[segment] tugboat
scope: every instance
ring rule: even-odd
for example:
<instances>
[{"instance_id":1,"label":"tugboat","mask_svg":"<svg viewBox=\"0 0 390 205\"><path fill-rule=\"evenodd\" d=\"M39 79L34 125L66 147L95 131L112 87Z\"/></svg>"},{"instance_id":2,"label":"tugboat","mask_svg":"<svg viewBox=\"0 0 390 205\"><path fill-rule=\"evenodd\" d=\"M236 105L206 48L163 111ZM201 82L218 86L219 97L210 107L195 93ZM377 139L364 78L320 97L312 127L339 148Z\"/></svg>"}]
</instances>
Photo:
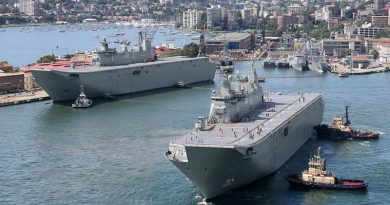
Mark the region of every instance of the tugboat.
<instances>
[{"instance_id":1,"label":"tugboat","mask_svg":"<svg viewBox=\"0 0 390 205\"><path fill-rule=\"evenodd\" d=\"M328 138L339 139L365 139L363 140L372 139L378 139L380 134L379 132L373 131L361 131L353 129L351 125L351 121L349 120L348 111L349 106L346 106L345 118L341 117L334 117L333 120L332 124L322 124L315 127L315 129L317 132L318 137Z\"/></svg>"},{"instance_id":2,"label":"tugboat","mask_svg":"<svg viewBox=\"0 0 390 205\"><path fill-rule=\"evenodd\" d=\"M87 108L91 106L92 104L92 100L87 98L84 92L84 90L83 86L80 86L80 94L78 98L76 100L72 105L73 108Z\"/></svg>"},{"instance_id":3,"label":"tugboat","mask_svg":"<svg viewBox=\"0 0 390 205\"><path fill-rule=\"evenodd\" d=\"M299 188L311 188L322 189L343 190L366 190L369 184L361 180L354 180L340 179L336 177L330 172L326 170L325 159L321 158L320 153L320 147L319 147L316 155L309 159L309 169L305 170L299 174L289 175L284 178L289 182L291 186Z\"/></svg>"},{"instance_id":4,"label":"tugboat","mask_svg":"<svg viewBox=\"0 0 390 205\"><path fill-rule=\"evenodd\" d=\"M276 63L274 59L271 59L271 57L268 57L268 58L264 60L263 65L264 68L274 68L276 67Z\"/></svg>"},{"instance_id":5,"label":"tugboat","mask_svg":"<svg viewBox=\"0 0 390 205\"><path fill-rule=\"evenodd\" d=\"M278 61L276 63L277 67L280 68L289 68L290 66L289 62L288 62L287 58L283 57L280 57Z\"/></svg>"}]
</instances>

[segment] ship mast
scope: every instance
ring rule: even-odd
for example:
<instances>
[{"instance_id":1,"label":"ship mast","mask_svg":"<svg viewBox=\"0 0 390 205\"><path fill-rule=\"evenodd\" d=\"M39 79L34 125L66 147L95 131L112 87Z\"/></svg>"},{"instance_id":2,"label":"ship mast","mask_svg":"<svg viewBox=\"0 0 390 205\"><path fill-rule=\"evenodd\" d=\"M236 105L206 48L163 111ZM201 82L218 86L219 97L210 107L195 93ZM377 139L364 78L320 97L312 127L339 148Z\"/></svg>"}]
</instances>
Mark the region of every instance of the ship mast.
<instances>
[{"instance_id":1,"label":"ship mast","mask_svg":"<svg viewBox=\"0 0 390 205\"><path fill-rule=\"evenodd\" d=\"M345 114L346 120L345 124L350 125L351 123L349 119L348 110L349 106L346 106L345 109L346 109L346 113Z\"/></svg>"}]
</instances>

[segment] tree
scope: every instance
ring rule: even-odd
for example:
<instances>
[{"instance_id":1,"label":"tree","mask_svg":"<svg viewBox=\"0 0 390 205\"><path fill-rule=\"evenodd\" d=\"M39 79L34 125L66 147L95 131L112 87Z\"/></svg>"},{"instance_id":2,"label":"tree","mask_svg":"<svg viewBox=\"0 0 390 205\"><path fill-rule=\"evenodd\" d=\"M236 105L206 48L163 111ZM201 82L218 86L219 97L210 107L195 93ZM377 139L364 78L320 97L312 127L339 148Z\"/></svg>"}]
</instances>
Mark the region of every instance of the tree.
<instances>
[{"instance_id":1,"label":"tree","mask_svg":"<svg viewBox=\"0 0 390 205\"><path fill-rule=\"evenodd\" d=\"M318 39L328 38L330 35L331 31L325 28L317 28L319 29L315 29L312 33L311 31L310 36L313 38L320 38Z\"/></svg>"},{"instance_id":2,"label":"tree","mask_svg":"<svg viewBox=\"0 0 390 205\"><path fill-rule=\"evenodd\" d=\"M46 55L42 57L38 60L37 59L37 63L48 63L57 61L56 57L53 55Z\"/></svg>"},{"instance_id":3,"label":"tree","mask_svg":"<svg viewBox=\"0 0 390 205\"><path fill-rule=\"evenodd\" d=\"M184 56L191 57L197 57L199 52L199 46L195 43L192 43L185 45L182 50L181 54Z\"/></svg>"},{"instance_id":4,"label":"tree","mask_svg":"<svg viewBox=\"0 0 390 205\"><path fill-rule=\"evenodd\" d=\"M379 55L379 52L377 50L373 49L371 52L372 56L373 54L374 59L378 59Z\"/></svg>"}]
</instances>

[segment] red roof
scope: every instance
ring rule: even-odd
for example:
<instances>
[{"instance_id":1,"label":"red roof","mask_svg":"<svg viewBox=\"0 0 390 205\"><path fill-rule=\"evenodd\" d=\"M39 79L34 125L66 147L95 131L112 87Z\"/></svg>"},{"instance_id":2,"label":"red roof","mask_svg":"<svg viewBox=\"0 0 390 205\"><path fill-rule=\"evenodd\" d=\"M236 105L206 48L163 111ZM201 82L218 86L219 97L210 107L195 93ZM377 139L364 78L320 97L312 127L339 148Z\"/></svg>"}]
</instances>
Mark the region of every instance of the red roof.
<instances>
[{"instance_id":1,"label":"red roof","mask_svg":"<svg viewBox=\"0 0 390 205\"><path fill-rule=\"evenodd\" d=\"M76 69L78 66L78 68L90 65L90 63L85 61L56 61L58 62L44 63L34 64L30 65L26 68L21 68L22 70L37 69L45 69L56 70L60 70L68 68L70 68L72 63L75 63Z\"/></svg>"},{"instance_id":2,"label":"red roof","mask_svg":"<svg viewBox=\"0 0 390 205\"><path fill-rule=\"evenodd\" d=\"M352 60L355 61L368 61L369 60L367 56L352 56Z\"/></svg>"}]
</instances>

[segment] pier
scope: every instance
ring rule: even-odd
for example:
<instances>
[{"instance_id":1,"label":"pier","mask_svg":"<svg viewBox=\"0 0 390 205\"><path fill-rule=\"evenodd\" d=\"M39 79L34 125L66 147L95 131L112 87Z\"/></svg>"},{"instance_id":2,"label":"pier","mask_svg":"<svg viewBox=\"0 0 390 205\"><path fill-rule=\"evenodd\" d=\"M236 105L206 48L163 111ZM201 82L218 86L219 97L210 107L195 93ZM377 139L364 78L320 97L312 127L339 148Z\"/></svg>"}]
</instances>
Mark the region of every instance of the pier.
<instances>
[{"instance_id":1,"label":"pier","mask_svg":"<svg viewBox=\"0 0 390 205\"><path fill-rule=\"evenodd\" d=\"M38 90L40 91L30 92L22 92L18 93L6 94L0 95L0 107L14 105L26 103L34 102L38 101L49 100L50 98L48 94L44 91L42 90Z\"/></svg>"},{"instance_id":2,"label":"pier","mask_svg":"<svg viewBox=\"0 0 390 205\"><path fill-rule=\"evenodd\" d=\"M346 73L350 75L359 75L375 73L386 72L390 71L390 65L373 68L359 69L351 68L348 66L338 63L333 63L332 66L332 73Z\"/></svg>"}]
</instances>

